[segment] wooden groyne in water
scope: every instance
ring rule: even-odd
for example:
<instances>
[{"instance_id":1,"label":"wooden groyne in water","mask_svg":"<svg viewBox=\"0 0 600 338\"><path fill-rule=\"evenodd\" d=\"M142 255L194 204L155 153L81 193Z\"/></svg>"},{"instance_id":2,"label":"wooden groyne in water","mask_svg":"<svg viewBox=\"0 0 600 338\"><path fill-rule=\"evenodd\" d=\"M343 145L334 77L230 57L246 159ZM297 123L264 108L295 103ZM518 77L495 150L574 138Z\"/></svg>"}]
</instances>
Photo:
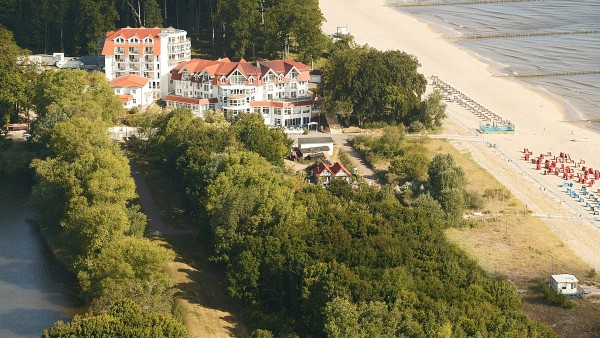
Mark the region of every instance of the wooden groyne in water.
<instances>
[{"instance_id":1,"label":"wooden groyne in water","mask_svg":"<svg viewBox=\"0 0 600 338\"><path fill-rule=\"evenodd\" d=\"M525 37L548 36L566 35L589 34L593 34L600 33L600 29L594 29L590 30L576 30L572 31L550 32L541 32L519 33L493 34L481 35L465 35L451 38L454 39L462 40L465 39L483 39L504 38Z\"/></svg>"},{"instance_id":2,"label":"wooden groyne in water","mask_svg":"<svg viewBox=\"0 0 600 338\"><path fill-rule=\"evenodd\" d=\"M396 2L388 4L387 6L392 7L415 7L438 6L444 6L467 5L495 4L498 3L509 3L532 2L542 2L547 0L478 0L480 1L475 0L471 1L462 1L444 2L436 1L438 2L408 3L404 2L402 3Z\"/></svg>"},{"instance_id":3,"label":"wooden groyne in water","mask_svg":"<svg viewBox=\"0 0 600 338\"><path fill-rule=\"evenodd\" d=\"M513 77L517 78L538 77L563 76L588 75L600 74L600 70L589 70L587 71L581 71L563 72L559 72L537 73L533 73L515 74L511 74L501 75L501 77Z\"/></svg>"}]
</instances>

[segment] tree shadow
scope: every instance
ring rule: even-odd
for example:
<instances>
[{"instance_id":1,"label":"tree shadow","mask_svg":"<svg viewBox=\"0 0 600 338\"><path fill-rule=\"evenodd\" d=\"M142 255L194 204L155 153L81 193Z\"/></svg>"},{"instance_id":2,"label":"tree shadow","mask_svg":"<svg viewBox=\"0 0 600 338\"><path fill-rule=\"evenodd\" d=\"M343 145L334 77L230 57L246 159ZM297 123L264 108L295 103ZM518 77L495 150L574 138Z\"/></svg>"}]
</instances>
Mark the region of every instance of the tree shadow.
<instances>
[{"instance_id":1,"label":"tree shadow","mask_svg":"<svg viewBox=\"0 0 600 338\"><path fill-rule=\"evenodd\" d=\"M229 334L235 337L248 337L247 329L242 322L242 316L243 308L240 302L230 297L225 290L224 270L221 266L208 260L209 245L208 241L200 236L164 236L164 240L168 243L170 247L177 255L176 261L185 264L190 268L179 268L177 272L184 273L187 278L188 282L181 282L175 285L176 291L176 296L189 302L207 308L229 314L219 318L231 325L227 328Z\"/></svg>"}]
</instances>

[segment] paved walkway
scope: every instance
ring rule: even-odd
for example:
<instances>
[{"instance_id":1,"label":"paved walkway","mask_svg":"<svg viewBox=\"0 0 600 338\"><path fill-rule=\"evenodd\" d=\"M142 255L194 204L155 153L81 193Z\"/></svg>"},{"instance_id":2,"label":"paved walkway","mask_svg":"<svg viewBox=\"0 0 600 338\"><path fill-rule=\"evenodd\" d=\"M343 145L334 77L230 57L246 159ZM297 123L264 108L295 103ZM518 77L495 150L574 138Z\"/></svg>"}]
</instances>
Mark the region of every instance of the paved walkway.
<instances>
[{"instance_id":1,"label":"paved walkway","mask_svg":"<svg viewBox=\"0 0 600 338\"><path fill-rule=\"evenodd\" d=\"M151 194L144 175L133 161L130 161L131 173L136 185L136 190L139 196L141 206L147 217L148 225L146 233L150 236L167 235L197 235L197 230L186 230L172 229L165 226L160 217L160 212Z\"/></svg>"},{"instance_id":2,"label":"paved walkway","mask_svg":"<svg viewBox=\"0 0 600 338\"><path fill-rule=\"evenodd\" d=\"M346 137L337 141L338 145L349 155L356 166L361 177L364 178L367 184L380 186L379 178L376 174L368 165L363 159L357 151L351 146ZM352 170L351 167L347 169Z\"/></svg>"}]
</instances>

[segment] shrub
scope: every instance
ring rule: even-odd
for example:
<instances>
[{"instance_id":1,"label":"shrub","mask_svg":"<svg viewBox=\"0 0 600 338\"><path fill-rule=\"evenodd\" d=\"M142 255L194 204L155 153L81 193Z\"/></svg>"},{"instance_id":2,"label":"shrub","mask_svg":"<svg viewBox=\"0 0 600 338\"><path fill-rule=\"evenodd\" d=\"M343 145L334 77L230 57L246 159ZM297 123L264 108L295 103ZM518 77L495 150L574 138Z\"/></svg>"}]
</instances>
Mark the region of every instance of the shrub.
<instances>
[{"instance_id":1,"label":"shrub","mask_svg":"<svg viewBox=\"0 0 600 338\"><path fill-rule=\"evenodd\" d=\"M507 200L511 197L511 193L508 189L504 188L500 188L492 189L489 188L484 190L483 197L486 198L496 198L500 200L500 199Z\"/></svg>"},{"instance_id":2,"label":"shrub","mask_svg":"<svg viewBox=\"0 0 600 338\"><path fill-rule=\"evenodd\" d=\"M481 209L485 206L485 201L481 195L476 191L472 190L468 190L470 191L465 191L464 194L465 205L467 208L472 210Z\"/></svg>"},{"instance_id":3,"label":"shrub","mask_svg":"<svg viewBox=\"0 0 600 338\"><path fill-rule=\"evenodd\" d=\"M565 295L559 294L552 290L546 282L544 282L541 287L541 292L544 299L551 305L567 309L571 309L574 305L572 301L568 299Z\"/></svg>"},{"instance_id":4,"label":"shrub","mask_svg":"<svg viewBox=\"0 0 600 338\"><path fill-rule=\"evenodd\" d=\"M408 128L408 131L412 133L417 133L422 131L425 129L425 125L421 122L419 121L415 121L411 123Z\"/></svg>"}]
</instances>

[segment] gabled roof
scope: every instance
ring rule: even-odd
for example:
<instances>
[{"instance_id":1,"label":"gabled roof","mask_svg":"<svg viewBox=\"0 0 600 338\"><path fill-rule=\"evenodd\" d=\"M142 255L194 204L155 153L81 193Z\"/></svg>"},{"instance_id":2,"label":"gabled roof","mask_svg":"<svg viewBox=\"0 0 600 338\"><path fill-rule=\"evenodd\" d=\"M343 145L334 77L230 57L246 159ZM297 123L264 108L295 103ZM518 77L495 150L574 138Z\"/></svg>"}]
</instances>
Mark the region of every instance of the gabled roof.
<instances>
[{"instance_id":1,"label":"gabled roof","mask_svg":"<svg viewBox=\"0 0 600 338\"><path fill-rule=\"evenodd\" d=\"M326 176L332 176L333 174L331 171L330 167L325 163L324 162L320 162L313 170L313 174L315 177Z\"/></svg>"},{"instance_id":2,"label":"gabled roof","mask_svg":"<svg viewBox=\"0 0 600 338\"><path fill-rule=\"evenodd\" d=\"M242 59L238 62L229 61L228 57L216 60L194 59L180 63L176 66L172 72L173 79L180 80L179 73L184 66L189 72L198 74L205 70L211 77L227 77L236 70L239 70L245 77L254 76L257 80L272 71L276 75L287 75L291 70L296 69L299 73L299 79L302 81L308 81L310 77L309 68L307 65L291 60L276 60L270 61L264 60L260 60L255 64Z\"/></svg>"},{"instance_id":3,"label":"gabled roof","mask_svg":"<svg viewBox=\"0 0 600 338\"><path fill-rule=\"evenodd\" d=\"M344 166L337 162L330 166L324 162L320 162L313 170L313 175L317 177L324 176L322 175L335 177L344 175L338 175L345 172L346 176L353 176Z\"/></svg>"},{"instance_id":4,"label":"gabled roof","mask_svg":"<svg viewBox=\"0 0 600 338\"><path fill-rule=\"evenodd\" d=\"M158 27L150 28L143 27L138 28L134 28L127 26L127 27L112 31L106 32L106 39L113 40L120 36L127 40L132 37L138 37L139 39L143 39L147 37L150 37L154 39L158 39L158 35L161 31L163 29Z\"/></svg>"},{"instance_id":5,"label":"gabled roof","mask_svg":"<svg viewBox=\"0 0 600 338\"><path fill-rule=\"evenodd\" d=\"M128 74L120 77L114 78L110 83L111 87L142 87L146 85L148 83L149 79L147 78L132 74Z\"/></svg>"},{"instance_id":6,"label":"gabled roof","mask_svg":"<svg viewBox=\"0 0 600 338\"><path fill-rule=\"evenodd\" d=\"M334 175L335 176L339 176L340 172L342 172L346 174L348 176L352 176L352 175L343 165L338 162L335 162L333 166L330 167L330 169Z\"/></svg>"},{"instance_id":7,"label":"gabled roof","mask_svg":"<svg viewBox=\"0 0 600 338\"><path fill-rule=\"evenodd\" d=\"M142 40L147 37L153 38L154 54L156 55L160 55L160 37L158 36L163 29L158 27L150 28L142 27L138 28L134 28L127 26L127 27L112 31L108 31L105 36L104 44L101 55L114 55L115 39L121 37L126 40L125 44L118 44L118 46L129 46L128 40L132 37L136 37L141 41L137 44L133 44L133 46L140 46L145 45Z\"/></svg>"}]
</instances>

